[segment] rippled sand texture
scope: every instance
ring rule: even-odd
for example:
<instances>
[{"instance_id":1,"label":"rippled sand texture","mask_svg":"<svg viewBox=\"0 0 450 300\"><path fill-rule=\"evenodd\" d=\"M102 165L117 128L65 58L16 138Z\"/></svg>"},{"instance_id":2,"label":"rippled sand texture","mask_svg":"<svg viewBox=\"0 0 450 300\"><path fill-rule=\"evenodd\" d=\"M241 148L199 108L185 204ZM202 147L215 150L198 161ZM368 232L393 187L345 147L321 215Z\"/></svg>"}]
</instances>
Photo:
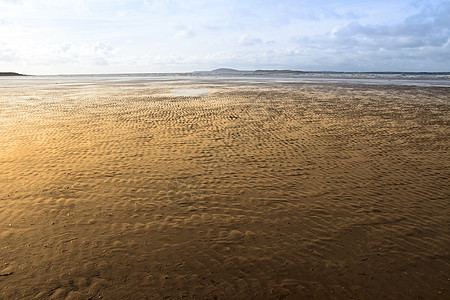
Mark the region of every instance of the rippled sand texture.
<instances>
[{"instance_id":1,"label":"rippled sand texture","mask_svg":"<svg viewBox=\"0 0 450 300\"><path fill-rule=\"evenodd\" d=\"M297 299L303 297L322 299L442 299L450 297L449 136L449 89L360 85L256 83L242 81L238 83L135 80L123 81L93 80L92 84L77 84L75 79L28 79L0 81L0 299L98 299L192 298L205 299ZM202 89L199 97L183 97L174 89L189 90Z\"/></svg>"}]
</instances>

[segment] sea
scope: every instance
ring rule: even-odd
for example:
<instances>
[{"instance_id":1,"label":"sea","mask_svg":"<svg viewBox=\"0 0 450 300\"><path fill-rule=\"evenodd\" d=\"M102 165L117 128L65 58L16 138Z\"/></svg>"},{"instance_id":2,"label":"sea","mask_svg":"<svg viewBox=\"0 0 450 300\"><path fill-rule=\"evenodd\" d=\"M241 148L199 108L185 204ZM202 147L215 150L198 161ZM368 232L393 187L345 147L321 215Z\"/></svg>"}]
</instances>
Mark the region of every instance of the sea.
<instances>
[{"instance_id":1,"label":"sea","mask_svg":"<svg viewBox=\"0 0 450 300\"><path fill-rule=\"evenodd\" d=\"M200 81L245 82L250 82L301 83L329 83L352 84L383 85L397 85L431 87L450 87L450 72L429 73L427 72L315 72L293 71L242 71L222 72L206 71L204 72L180 73L134 73L112 74L87 74L65 75L47 75L8 77L0 77L2 79L20 79L21 81L36 80L41 80L46 81L46 79L61 80L61 84L84 84L88 84L106 82L125 81L129 83L147 81L187 81L185 80Z\"/></svg>"}]
</instances>

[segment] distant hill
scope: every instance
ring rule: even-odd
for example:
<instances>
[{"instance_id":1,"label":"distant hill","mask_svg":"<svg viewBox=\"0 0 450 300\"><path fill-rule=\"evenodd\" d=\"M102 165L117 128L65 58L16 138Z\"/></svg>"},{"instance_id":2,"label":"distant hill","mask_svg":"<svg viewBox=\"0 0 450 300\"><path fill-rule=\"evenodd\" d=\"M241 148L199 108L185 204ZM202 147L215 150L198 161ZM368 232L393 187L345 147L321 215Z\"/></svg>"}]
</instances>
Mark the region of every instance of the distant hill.
<instances>
[{"instance_id":1,"label":"distant hill","mask_svg":"<svg viewBox=\"0 0 450 300\"><path fill-rule=\"evenodd\" d=\"M26 75L13 72L0 72L0 76L26 76Z\"/></svg>"},{"instance_id":2,"label":"distant hill","mask_svg":"<svg viewBox=\"0 0 450 300\"><path fill-rule=\"evenodd\" d=\"M247 71L241 71L229 68L219 68L211 71L194 71L193 74L213 74L217 75L222 74L237 74L242 73Z\"/></svg>"}]
</instances>

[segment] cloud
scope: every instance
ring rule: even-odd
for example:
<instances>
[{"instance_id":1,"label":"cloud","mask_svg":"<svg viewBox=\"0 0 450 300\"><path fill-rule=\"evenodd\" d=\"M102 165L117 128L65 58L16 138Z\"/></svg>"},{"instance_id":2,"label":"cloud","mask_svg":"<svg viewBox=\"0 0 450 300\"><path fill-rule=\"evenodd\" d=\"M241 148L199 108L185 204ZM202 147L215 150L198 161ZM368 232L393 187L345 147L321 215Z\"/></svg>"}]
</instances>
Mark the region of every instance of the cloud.
<instances>
[{"instance_id":1,"label":"cloud","mask_svg":"<svg viewBox=\"0 0 450 300\"><path fill-rule=\"evenodd\" d=\"M289 23L298 20L310 20L317 21L334 19L355 20L360 18L364 15L351 10L347 10L337 9L329 5L325 5L318 7L311 7L304 4L302 5L290 3L280 3L276 9L276 14L278 18L281 23Z\"/></svg>"},{"instance_id":2,"label":"cloud","mask_svg":"<svg viewBox=\"0 0 450 300\"><path fill-rule=\"evenodd\" d=\"M111 46L102 42L96 42L94 45L65 43L59 44L43 44L35 45L30 48L24 48L20 49L11 47L4 43L0 43L0 61L11 62L18 64L53 66L74 64L87 65L93 64L96 65L108 65L108 59L115 59L115 49Z\"/></svg>"},{"instance_id":3,"label":"cloud","mask_svg":"<svg viewBox=\"0 0 450 300\"><path fill-rule=\"evenodd\" d=\"M416 12L396 22L389 22L366 24L353 21L343 26L337 26L325 34L319 34L312 36L299 36L290 40L298 47L304 49L303 56L307 58L308 65L312 67L316 66L321 69L350 71L355 70L369 71L373 70L384 71L388 70L395 71L448 71L450 67L450 17L450 1L444 1L436 4L419 7Z\"/></svg>"},{"instance_id":4,"label":"cloud","mask_svg":"<svg viewBox=\"0 0 450 300\"><path fill-rule=\"evenodd\" d=\"M411 0L400 1L384 0L347 0L343 1L321 0L250 0L246 1L234 0L118 0L113 2L106 0L81 0L65 1L43 0L0 0L0 68L21 67L44 72L94 72L171 71L207 69L211 67L226 66L245 69L270 68L332 70L352 70L385 69L450 70L449 56L450 0L431 0L427 1Z\"/></svg>"},{"instance_id":5,"label":"cloud","mask_svg":"<svg viewBox=\"0 0 450 300\"><path fill-rule=\"evenodd\" d=\"M263 44L262 40L259 38L253 37L247 34L240 36L238 43L241 45L246 46L252 46L259 45Z\"/></svg>"},{"instance_id":6,"label":"cloud","mask_svg":"<svg viewBox=\"0 0 450 300\"><path fill-rule=\"evenodd\" d=\"M195 32L192 28L192 26L184 27L183 25L175 34L175 38L179 39L184 38L192 38L195 36Z\"/></svg>"},{"instance_id":7,"label":"cloud","mask_svg":"<svg viewBox=\"0 0 450 300\"><path fill-rule=\"evenodd\" d=\"M444 46L448 42L450 35L450 2L445 2L433 8L427 7L418 13L407 18L402 23L390 24L362 25L357 22L352 22L343 28L332 33L331 37L344 45L353 44L361 47L372 48L403 49L403 48L436 47Z\"/></svg>"},{"instance_id":8,"label":"cloud","mask_svg":"<svg viewBox=\"0 0 450 300\"><path fill-rule=\"evenodd\" d=\"M172 0L145 0L144 2L144 6L149 9L152 10L157 10L164 8L168 8L173 7L176 1Z\"/></svg>"},{"instance_id":9,"label":"cloud","mask_svg":"<svg viewBox=\"0 0 450 300\"><path fill-rule=\"evenodd\" d=\"M0 41L0 61L9 62L11 62L15 60L16 58L16 51L10 48L4 43L1 43Z\"/></svg>"},{"instance_id":10,"label":"cloud","mask_svg":"<svg viewBox=\"0 0 450 300\"><path fill-rule=\"evenodd\" d=\"M102 42L98 42L92 47L94 54L102 56L105 55L111 55L113 52L114 48L110 45L106 44Z\"/></svg>"},{"instance_id":11,"label":"cloud","mask_svg":"<svg viewBox=\"0 0 450 300\"><path fill-rule=\"evenodd\" d=\"M94 58L93 61L95 65L104 66L109 65L108 61L104 58L100 57L96 58Z\"/></svg>"}]
</instances>

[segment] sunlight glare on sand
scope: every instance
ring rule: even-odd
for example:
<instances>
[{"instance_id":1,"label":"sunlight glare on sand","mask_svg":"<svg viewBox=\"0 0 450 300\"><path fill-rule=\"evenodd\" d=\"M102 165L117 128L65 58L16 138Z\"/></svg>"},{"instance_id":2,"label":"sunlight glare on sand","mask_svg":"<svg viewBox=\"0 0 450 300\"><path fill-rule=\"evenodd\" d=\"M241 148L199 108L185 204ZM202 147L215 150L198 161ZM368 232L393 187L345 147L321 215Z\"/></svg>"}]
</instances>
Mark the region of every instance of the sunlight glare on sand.
<instances>
[{"instance_id":1,"label":"sunlight glare on sand","mask_svg":"<svg viewBox=\"0 0 450 300\"><path fill-rule=\"evenodd\" d=\"M190 88L192 89L176 89L172 90L172 93L174 97L199 97L204 96L208 94L208 89L196 89Z\"/></svg>"}]
</instances>

